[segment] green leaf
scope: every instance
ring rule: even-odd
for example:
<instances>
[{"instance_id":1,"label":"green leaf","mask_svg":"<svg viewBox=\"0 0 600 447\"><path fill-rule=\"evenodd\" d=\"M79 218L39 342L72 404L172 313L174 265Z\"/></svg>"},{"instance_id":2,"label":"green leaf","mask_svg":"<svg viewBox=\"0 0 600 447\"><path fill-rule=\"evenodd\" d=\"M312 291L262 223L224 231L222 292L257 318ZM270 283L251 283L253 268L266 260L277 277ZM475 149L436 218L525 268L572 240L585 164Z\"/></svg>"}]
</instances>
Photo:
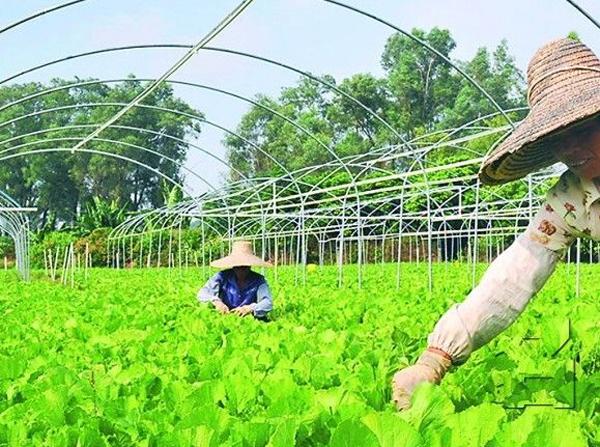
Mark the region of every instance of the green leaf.
<instances>
[{"instance_id":1,"label":"green leaf","mask_svg":"<svg viewBox=\"0 0 600 447\"><path fill-rule=\"evenodd\" d=\"M25 370L27 365L25 361L16 357L8 357L2 356L0 359L0 380L5 379L11 380L16 378L20 376Z\"/></svg>"},{"instance_id":2,"label":"green leaf","mask_svg":"<svg viewBox=\"0 0 600 447\"><path fill-rule=\"evenodd\" d=\"M543 414L538 415L536 419L535 429L528 435L527 441L524 445L530 447L538 446L551 447L560 447L564 446L575 447L587 447L588 444L582 430L582 425L584 418L580 415L559 410L551 409L545 410Z\"/></svg>"},{"instance_id":3,"label":"green leaf","mask_svg":"<svg viewBox=\"0 0 600 447\"><path fill-rule=\"evenodd\" d=\"M193 447L214 447L216 444L215 430L209 427L205 426L197 427Z\"/></svg>"},{"instance_id":4,"label":"green leaf","mask_svg":"<svg viewBox=\"0 0 600 447\"><path fill-rule=\"evenodd\" d=\"M286 447L296 445L295 438L298 427L298 423L293 419L288 419L278 425L275 431L269 440L268 447Z\"/></svg>"},{"instance_id":5,"label":"green leaf","mask_svg":"<svg viewBox=\"0 0 600 447\"><path fill-rule=\"evenodd\" d=\"M417 385L413 394L411 408L399 415L413 426L416 427L428 446L443 445L446 443L446 439L450 436L450 430L448 427L450 415L454 414L454 407L447 395L443 392L439 386L426 382Z\"/></svg>"},{"instance_id":6,"label":"green leaf","mask_svg":"<svg viewBox=\"0 0 600 447\"><path fill-rule=\"evenodd\" d=\"M469 408L462 412L451 416L450 421L450 425L452 429L452 440L451 445L456 447L463 446L468 447L476 445L482 446L492 439L499 430L502 422L506 415L504 409L500 406L488 403Z\"/></svg>"},{"instance_id":7,"label":"green leaf","mask_svg":"<svg viewBox=\"0 0 600 447\"><path fill-rule=\"evenodd\" d=\"M539 446L548 447L560 447L565 446L574 447L587 446L588 444L582 430L582 423L586 422L582 414L551 408L528 407L519 418L503 425L502 429L494 438L490 446L495 447L505 446L524 447L535 447Z\"/></svg>"},{"instance_id":8,"label":"green leaf","mask_svg":"<svg viewBox=\"0 0 600 447\"><path fill-rule=\"evenodd\" d=\"M446 424L449 416L454 413L454 407L447 395L443 392L439 386L426 382L418 385L415 389L412 398L412 407L400 415L411 423L418 428L419 432L426 432Z\"/></svg>"},{"instance_id":9,"label":"green leaf","mask_svg":"<svg viewBox=\"0 0 600 447\"><path fill-rule=\"evenodd\" d=\"M372 413L360 419L376 436L381 447L394 447L402 445L404 447L415 447L424 446L422 438L415 429L397 415L386 413Z\"/></svg>"},{"instance_id":10,"label":"green leaf","mask_svg":"<svg viewBox=\"0 0 600 447\"><path fill-rule=\"evenodd\" d=\"M11 447L16 447L26 445L27 435L27 427L22 421L16 421L10 424L8 428L8 445Z\"/></svg>"},{"instance_id":11,"label":"green leaf","mask_svg":"<svg viewBox=\"0 0 600 447\"><path fill-rule=\"evenodd\" d=\"M64 386L60 386L53 389L50 388L43 391L37 400L37 411L40 419L47 421L50 426L55 427L61 427L65 422L65 414L64 412L66 404L66 392Z\"/></svg>"},{"instance_id":12,"label":"green leaf","mask_svg":"<svg viewBox=\"0 0 600 447\"><path fill-rule=\"evenodd\" d=\"M332 436L330 444L331 447L355 447L359 446L364 447L379 447L379 443L375 435L366 425L359 421L355 420L345 420L337 427Z\"/></svg>"}]
</instances>

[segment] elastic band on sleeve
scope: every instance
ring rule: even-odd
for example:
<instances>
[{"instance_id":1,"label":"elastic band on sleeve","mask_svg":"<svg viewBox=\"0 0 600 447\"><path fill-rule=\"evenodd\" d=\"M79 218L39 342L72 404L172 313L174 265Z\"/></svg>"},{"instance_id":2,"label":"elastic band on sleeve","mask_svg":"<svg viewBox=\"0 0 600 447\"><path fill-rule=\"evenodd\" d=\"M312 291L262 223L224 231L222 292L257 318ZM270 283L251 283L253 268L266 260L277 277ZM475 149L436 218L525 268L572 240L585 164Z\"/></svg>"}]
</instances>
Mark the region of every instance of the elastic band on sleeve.
<instances>
[{"instance_id":1,"label":"elastic band on sleeve","mask_svg":"<svg viewBox=\"0 0 600 447\"><path fill-rule=\"evenodd\" d=\"M429 351L437 354L442 356L451 362L453 362L453 360L451 356L447 353L441 349L435 347L431 347L431 346L427 348L427 351Z\"/></svg>"}]
</instances>

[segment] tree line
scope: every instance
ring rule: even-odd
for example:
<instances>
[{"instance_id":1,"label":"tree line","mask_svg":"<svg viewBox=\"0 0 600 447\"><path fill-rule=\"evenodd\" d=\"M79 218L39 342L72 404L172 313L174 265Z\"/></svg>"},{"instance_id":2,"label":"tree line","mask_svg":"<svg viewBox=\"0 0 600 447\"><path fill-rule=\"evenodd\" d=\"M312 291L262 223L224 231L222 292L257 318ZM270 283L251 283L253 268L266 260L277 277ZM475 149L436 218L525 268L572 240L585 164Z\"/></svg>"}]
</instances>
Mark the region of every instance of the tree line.
<instances>
[{"instance_id":1,"label":"tree line","mask_svg":"<svg viewBox=\"0 0 600 447\"><path fill-rule=\"evenodd\" d=\"M241 119L236 132L243 138L228 136L224 139L229 162L235 169L230 172L230 180L239 180L242 176L276 176L284 174L282 166L291 171L304 167L330 162L335 158L312 138L308 132L329 147L340 157L367 153L372 149L400 143L399 136L406 140L442 129L453 128L498 111L493 103L467 79L439 56L413 39L401 34L394 34L389 38L381 55L381 65L385 74L381 78L369 73L358 73L340 81L328 75L300 79L295 86L283 88L278 98L260 95L257 99L261 106L253 106ZM454 63L477 83L505 110L526 106L525 80L509 51L506 41L502 41L495 49L479 48L471 60L463 61L451 57L456 44L449 30L434 28L429 31L414 28L411 34ZM389 126L372 115L352 98L380 116ZM301 124L301 129L293 123Z\"/></svg>"},{"instance_id":2,"label":"tree line","mask_svg":"<svg viewBox=\"0 0 600 447\"><path fill-rule=\"evenodd\" d=\"M189 132L200 132L199 124L190 115L202 116L181 99L176 98L170 85L163 85L144 101L144 107L135 107L115 125L85 146L87 152L73 153L64 150L74 146L99 125L105 122L143 90L145 84L133 78L129 80L112 84L89 80L73 80L54 79L47 85L35 82L0 87L0 157L5 158L0 164L0 190L6 192L22 206L38 208L38 214L31 216L34 229L48 230L96 223L112 226L119 215L144 209L162 206L173 188L158 172L180 183L184 179L180 168L187 156L188 146L184 139ZM21 156L25 151L33 151L31 155ZM182 113L169 112L173 109Z\"/></svg>"}]
</instances>

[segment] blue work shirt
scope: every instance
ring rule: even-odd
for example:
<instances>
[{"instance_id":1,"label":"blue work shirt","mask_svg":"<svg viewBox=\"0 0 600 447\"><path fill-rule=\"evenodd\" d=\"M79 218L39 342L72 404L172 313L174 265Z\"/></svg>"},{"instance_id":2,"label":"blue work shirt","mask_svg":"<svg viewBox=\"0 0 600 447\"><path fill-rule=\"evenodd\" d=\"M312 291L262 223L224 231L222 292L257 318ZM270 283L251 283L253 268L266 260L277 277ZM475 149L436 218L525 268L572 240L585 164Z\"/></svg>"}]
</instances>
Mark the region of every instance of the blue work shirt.
<instances>
[{"instance_id":1,"label":"blue work shirt","mask_svg":"<svg viewBox=\"0 0 600 447\"><path fill-rule=\"evenodd\" d=\"M229 309L232 309L246 305L250 305L256 317L263 317L273 309L272 296L267 283L264 277L256 272L250 271L245 288L239 289L233 269L228 269L217 273L208 280L202 289L198 292L197 299L201 302L211 302L219 298Z\"/></svg>"}]
</instances>

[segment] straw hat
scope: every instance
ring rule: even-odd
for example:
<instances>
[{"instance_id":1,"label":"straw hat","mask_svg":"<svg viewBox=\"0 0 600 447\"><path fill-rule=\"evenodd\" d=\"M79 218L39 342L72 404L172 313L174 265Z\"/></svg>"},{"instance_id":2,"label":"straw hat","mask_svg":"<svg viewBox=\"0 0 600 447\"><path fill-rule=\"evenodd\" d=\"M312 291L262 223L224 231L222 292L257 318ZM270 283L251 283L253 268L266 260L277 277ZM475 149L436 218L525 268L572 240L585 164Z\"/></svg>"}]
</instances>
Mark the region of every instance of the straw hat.
<instances>
[{"instance_id":1,"label":"straw hat","mask_svg":"<svg viewBox=\"0 0 600 447\"><path fill-rule=\"evenodd\" d=\"M231 252L229 255L212 262L210 266L221 269L227 269L241 266L264 267L270 267L272 264L256 256L253 251L251 242L247 241L235 241L233 243Z\"/></svg>"},{"instance_id":2,"label":"straw hat","mask_svg":"<svg viewBox=\"0 0 600 447\"><path fill-rule=\"evenodd\" d=\"M538 50L530 61L528 68L528 100L530 108L529 114L517 127L507 139L486 156L479 173L480 181L485 184L500 184L512 181L557 162L549 142L552 138L566 129L600 114L600 59L585 45L568 37L550 42Z\"/></svg>"}]
</instances>

